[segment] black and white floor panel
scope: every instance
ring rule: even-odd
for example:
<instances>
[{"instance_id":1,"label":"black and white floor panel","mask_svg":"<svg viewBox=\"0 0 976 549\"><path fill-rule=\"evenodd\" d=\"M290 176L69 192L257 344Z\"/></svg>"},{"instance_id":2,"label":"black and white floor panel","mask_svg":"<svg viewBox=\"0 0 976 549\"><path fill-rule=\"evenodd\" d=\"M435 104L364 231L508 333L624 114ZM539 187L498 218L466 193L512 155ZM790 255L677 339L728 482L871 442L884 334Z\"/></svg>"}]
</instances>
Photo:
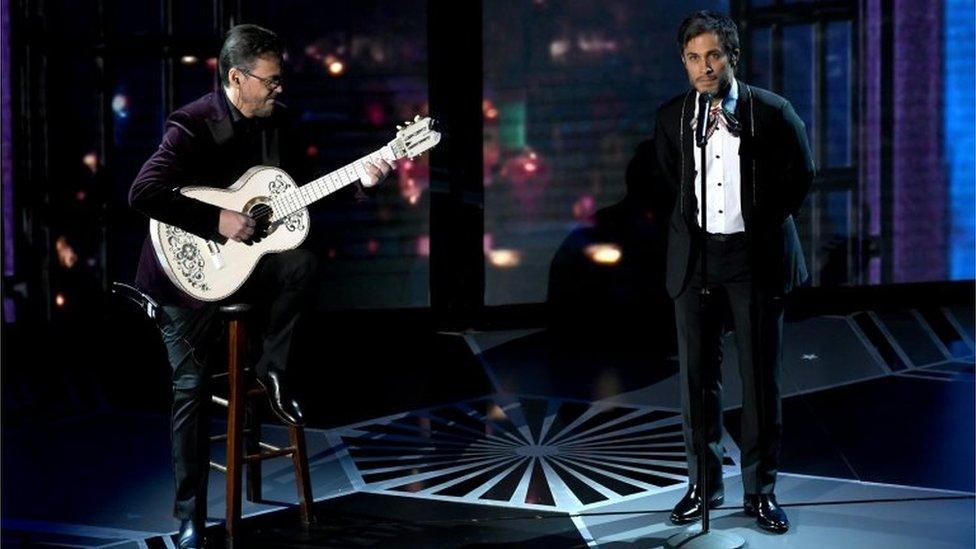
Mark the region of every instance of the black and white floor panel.
<instances>
[{"instance_id":1,"label":"black and white floor panel","mask_svg":"<svg viewBox=\"0 0 976 549\"><path fill-rule=\"evenodd\" d=\"M683 528L669 524L667 514L685 489L687 474L673 359L645 372L623 352L596 366L589 363L600 348L574 358L545 348L561 344L551 333L524 331L461 334L495 388L490 394L307 432L317 523L307 532L298 527L295 489L289 460L267 461L263 469L265 503L244 502L246 547L657 547ZM712 528L740 533L751 547L966 548L976 546L976 521L974 436L976 417L972 327L959 320L972 318L971 308L810 318L787 325L782 469L775 492L791 518L792 530L782 537L762 532L741 510L742 492L738 468L738 378L731 348L724 368L726 413L725 505L713 514ZM172 490L166 417L108 413L3 433L2 546L103 547L173 547ZM211 543L220 545L224 476L212 473L210 487ZM267 426L271 436L284 437L282 428Z\"/></svg>"}]
</instances>

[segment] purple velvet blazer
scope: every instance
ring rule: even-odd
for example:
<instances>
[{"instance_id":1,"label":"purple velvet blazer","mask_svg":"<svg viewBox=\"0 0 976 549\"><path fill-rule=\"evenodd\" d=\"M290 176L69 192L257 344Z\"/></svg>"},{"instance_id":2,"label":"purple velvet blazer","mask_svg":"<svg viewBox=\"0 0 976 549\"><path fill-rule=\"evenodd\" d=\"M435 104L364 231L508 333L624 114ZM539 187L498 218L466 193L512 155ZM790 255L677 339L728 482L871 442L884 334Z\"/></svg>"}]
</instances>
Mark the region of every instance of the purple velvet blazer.
<instances>
[{"instance_id":1,"label":"purple velvet blazer","mask_svg":"<svg viewBox=\"0 0 976 549\"><path fill-rule=\"evenodd\" d=\"M222 90L216 90L173 112L167 120L159 148L144 164L131 186L129 200L131 206L148 217L176 226L203 238L218 238L219 208L184 196L178 192L181 187L199 185L227 188L248 169L257 164L279 166L289 171L301 185L304 181L297 163L289 160L282 162L281 151L299 148L286 143L292 139L293 118L283 105L278 105L270 118L234 120L230 106ZM163 304L197 308L204 304L184 294L168 279L157 261L147 234L141 253L135 281L136 286Z\"/></svg>"}]
</instances>

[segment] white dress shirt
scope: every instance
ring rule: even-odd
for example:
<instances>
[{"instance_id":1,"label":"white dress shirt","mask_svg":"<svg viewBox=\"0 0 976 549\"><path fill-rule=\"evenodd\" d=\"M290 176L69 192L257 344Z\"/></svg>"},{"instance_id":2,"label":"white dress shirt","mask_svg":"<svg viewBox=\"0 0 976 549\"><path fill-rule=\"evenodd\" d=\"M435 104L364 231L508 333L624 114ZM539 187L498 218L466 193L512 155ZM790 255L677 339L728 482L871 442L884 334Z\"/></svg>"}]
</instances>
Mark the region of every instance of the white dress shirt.
<instances>
[{"instance_id":1,"label":"white dress shirt","mask_svg":"<svg viewBox=\"0 0 976 549\"><path fill-rule=\"evenodd\" d=\"M719 124L715 129L706 146L707 221L707 233L731 234L745 231L741 205L741 179L739 149L741 140ZM701 149L695 145L694 150L694 158L696 174L694 186L697 204L701 204ZM726 111L734 113L738 97L738 82L733 78L730 90L722 102L722 106ZM696 210L696 219L701 227L701 207ZM698 94L696 94L694 121L698 116Z\"/></svg>"}]
</instances>

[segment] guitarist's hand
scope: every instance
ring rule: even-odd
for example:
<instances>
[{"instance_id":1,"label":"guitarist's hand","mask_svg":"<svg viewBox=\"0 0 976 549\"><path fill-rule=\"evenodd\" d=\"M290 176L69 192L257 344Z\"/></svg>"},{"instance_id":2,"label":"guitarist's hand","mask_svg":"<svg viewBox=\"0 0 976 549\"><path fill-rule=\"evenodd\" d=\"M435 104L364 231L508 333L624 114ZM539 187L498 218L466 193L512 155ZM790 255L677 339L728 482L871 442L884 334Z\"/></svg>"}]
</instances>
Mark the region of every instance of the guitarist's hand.
<instances>
[{"instance_id":1,"label":"guitarist's hand","mask_svg":"<svg viewBox=\"0 0 976 549\"><path fill-rule=\"evenodd\" d=\"M394 168L393 165L388 162L384 159L380 159L374 162L367 161L364 165L364 168L368 175L364 178L361 181L364 187L372 187L385 179Z\"/></svg>"},{"instance_id":2,"label":"guitarist's hand","mask_svg":"<svg viewBox=\"0 0 976 549\"><path fill-rule=\"evenodd\" d=\"M218 232L223 236L234 241L239 242L247 241L254 235L256 224L255 220L249 216L238 212L224 209L220 213Z\"/></svg>"}]
</instances>

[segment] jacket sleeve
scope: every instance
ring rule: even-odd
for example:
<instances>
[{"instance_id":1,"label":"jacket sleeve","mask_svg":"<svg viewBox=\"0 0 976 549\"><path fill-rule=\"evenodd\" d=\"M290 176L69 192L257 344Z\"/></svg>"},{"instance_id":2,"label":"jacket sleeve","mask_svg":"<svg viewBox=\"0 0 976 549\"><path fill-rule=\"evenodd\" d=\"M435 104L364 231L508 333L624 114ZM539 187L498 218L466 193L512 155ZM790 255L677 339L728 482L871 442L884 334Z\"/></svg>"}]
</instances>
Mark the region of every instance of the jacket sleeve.
<instances>
[{"instance_id":1,"label":"jacket sleeve","mask_svg":"<svg viewBox=\"0 0 976 549\"><path fill-rule=\"evenodd\" d=\"M130 206L149 217L180 228L205 239L221 239L218 231L220 208L182 195L179 189L192 183L192 175L187 172L196 155L200 154L200 139L191 128L188 117L175 112L167 122L164 135L160 146L141 168L130 189L129 196Z\"/></svg>"},{"instance_id":2,"label":"jacket sleeve","mask_svg":"<svg viewBox=\"0 0 976 549\"><path fill-rule=\"evenodd\" d=\"M803 203L811 187L815 174L815 168L804 124L789 102L785 102L781 109L785 127L783 132L784 140L783 144L786 162L785 167L785 188L783 205L786 215L796 215Z\"/></svg>"}]
</instances>

